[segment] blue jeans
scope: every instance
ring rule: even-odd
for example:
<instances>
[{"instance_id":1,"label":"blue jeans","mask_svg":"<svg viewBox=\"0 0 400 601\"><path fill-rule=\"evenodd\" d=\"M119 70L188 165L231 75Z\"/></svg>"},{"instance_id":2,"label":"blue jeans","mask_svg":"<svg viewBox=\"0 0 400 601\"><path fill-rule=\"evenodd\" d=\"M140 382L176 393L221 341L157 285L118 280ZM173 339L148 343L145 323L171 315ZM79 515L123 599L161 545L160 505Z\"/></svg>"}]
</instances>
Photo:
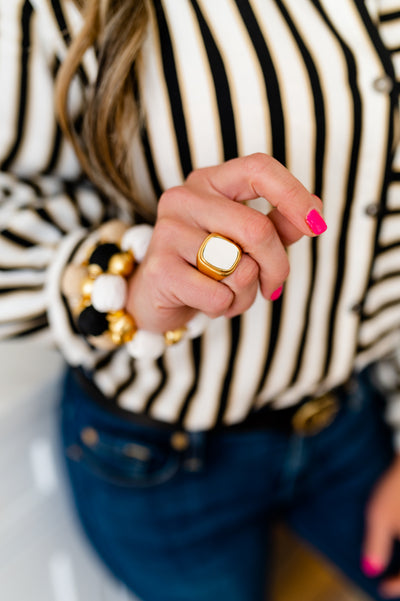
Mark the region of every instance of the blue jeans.
<instances>
[{"instance_id":1,"label":"blue jeans","mask_svg":"<svg viewBox=\"0 0 400 601\"><path fill-rule=\"evenodd\" d=\"M363 518L365 504L376 481L392 459L391 435L382 418L378 396L364 375L333 423L319 434L309 437L289 436L273 431L191 433L189 448L181 451L174 450L170 443L170 432L142 426L110 413L92 401L82 390L72 375L67 375L62 406L62 432L69 477L77 510L85 531L100 556L113 573L144 601L261 601L266 598L266 569L270 552L269 533L274 520L281 519L319 550L374 599L380 599L376 586L380 579L366 579L360 569L360 552L364 529Z\"/></svg>"}]
</instances>

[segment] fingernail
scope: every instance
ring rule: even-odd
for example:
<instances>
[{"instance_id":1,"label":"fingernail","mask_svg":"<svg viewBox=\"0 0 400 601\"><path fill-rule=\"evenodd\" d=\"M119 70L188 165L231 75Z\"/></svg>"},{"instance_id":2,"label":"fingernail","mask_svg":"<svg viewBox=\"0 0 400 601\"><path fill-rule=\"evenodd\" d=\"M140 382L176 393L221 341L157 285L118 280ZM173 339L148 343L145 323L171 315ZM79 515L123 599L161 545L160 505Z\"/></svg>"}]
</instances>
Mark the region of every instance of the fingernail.
<instances>
[{"instance_id":1,"label":"fingernail","mask_svg":"<svg viewBox=\"0 0 400 601\"><path fill-rule=\"evenodd\" d=\"M366 576L371 577L375 577L382 573L384 569L384 566L380 563L371 559L367 558L363 558L361 562L361 566L362 570Z\"/></svg>"},{"instance_id":2,"label":"fingernail","mask_svg":"<svg viewBox=\"0 0 400 601\"><path fill-rule=\"evenodd\" d=\"M314 234L319 235L326 231L327 226L324 220L320 214L314 209L307 214L306 218L306 222Z\"/></svg>"},{"instance_id":3,"label":"fingernail","mask_svg":"<svg viewBox=\"0 0 400 601\"><path fill-rule=\"evenodd\" d=\"M271 301L274 301L278 299L281 295L283 290L283 286L281 286L273 292L270 297Z\"/></svg>"}]
</instances>

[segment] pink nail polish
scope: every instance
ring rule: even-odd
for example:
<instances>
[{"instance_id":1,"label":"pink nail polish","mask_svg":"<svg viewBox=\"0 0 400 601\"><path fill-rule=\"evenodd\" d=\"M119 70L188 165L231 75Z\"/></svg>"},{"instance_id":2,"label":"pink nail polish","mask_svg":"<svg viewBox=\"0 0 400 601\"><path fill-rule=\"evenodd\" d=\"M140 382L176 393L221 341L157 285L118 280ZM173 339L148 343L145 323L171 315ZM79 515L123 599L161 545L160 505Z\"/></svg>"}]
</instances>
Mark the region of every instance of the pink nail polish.
<instances>
[{"instance_id":1,"label":"pink nail polish","mask_svg":"<svg viewBox=\"0 0 400 601\"><path fill-rule=\"evenodd\" d=\"M273 292L270 297L271 301L274 301L278 299L281 295L283 290L283 286L281 286Z\"/></svg>"},{"instance_id":2,"label":"pink nail polish","mask_svg":"<svg viewBox=\"0 0 400 601\"><path fill-rule=\"evenodd\" d=\"M361 562L361 566L362 570L366 576L371 577L375 577L382 573L384 566L377 562L371 559L365 558L363 558Z\"/></svg>"},{"instance_id":3,"label":"pink nail polish","mask_svg":"<svg viewBox=\"0 0 400 601\"><path fill-rule=\"evenodd\" d=\"M314 234L319 235L326 231L327 226L324 220L320 214L314 209L307 214L306 218L306 222Z\"/></svg>"}]
</instances>

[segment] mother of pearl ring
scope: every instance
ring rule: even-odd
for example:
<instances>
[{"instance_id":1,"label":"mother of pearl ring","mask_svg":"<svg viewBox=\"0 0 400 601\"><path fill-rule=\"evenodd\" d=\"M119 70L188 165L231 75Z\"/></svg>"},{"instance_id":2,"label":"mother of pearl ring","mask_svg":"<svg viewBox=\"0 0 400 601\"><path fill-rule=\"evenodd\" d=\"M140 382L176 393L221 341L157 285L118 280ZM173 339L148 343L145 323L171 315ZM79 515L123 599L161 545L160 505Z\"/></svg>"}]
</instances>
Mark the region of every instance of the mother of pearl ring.
<instances>
[{"instance_id":1,"label":"mother of pearl ring","mask_svg":"<svg viewBox=\"0 0 400 601\"><path fill-rule=\"evenodd\" d=\"M200 272L216 280L220 280L233 273L240 261L242 253L241 249L237 244L220 234L216 233L211 233L205 239L198 250L197 257L197 267Z\"/></svg>"}]
</instances>

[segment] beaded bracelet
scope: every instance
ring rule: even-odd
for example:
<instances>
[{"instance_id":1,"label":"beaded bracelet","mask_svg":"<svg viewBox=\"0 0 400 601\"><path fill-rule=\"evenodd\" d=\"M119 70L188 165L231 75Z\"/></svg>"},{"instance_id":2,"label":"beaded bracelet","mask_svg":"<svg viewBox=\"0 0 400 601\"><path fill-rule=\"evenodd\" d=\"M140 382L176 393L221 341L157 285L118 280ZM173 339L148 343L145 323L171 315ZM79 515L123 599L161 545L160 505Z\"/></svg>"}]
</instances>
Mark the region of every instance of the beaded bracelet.
<instances>
[{"instance_id":1,"label":"beaded bracelet","mask_svg":"<svg viewBox=\"0 0 400 601\"><path fill-rule=\"evenodd\" d=\"M71 263L65 270L62 282L62 292L69 302L78 329L88 340L92 346L105 350L112 350L124 344L129 355L137 359L155 359L162 355L166 347L175 344L185 338L193 338L199 336L204 330L209 320L204 314L199 313L183 327L160 334L138 329L134 319L125 309L128 290L127 280L132 274L136 265L142 261L147 251L154 228L145 224L129 227L118 221L111 221L98 230L98 243L90 251L86 260L82 263Z\"/></svg>"}]
</instances>

